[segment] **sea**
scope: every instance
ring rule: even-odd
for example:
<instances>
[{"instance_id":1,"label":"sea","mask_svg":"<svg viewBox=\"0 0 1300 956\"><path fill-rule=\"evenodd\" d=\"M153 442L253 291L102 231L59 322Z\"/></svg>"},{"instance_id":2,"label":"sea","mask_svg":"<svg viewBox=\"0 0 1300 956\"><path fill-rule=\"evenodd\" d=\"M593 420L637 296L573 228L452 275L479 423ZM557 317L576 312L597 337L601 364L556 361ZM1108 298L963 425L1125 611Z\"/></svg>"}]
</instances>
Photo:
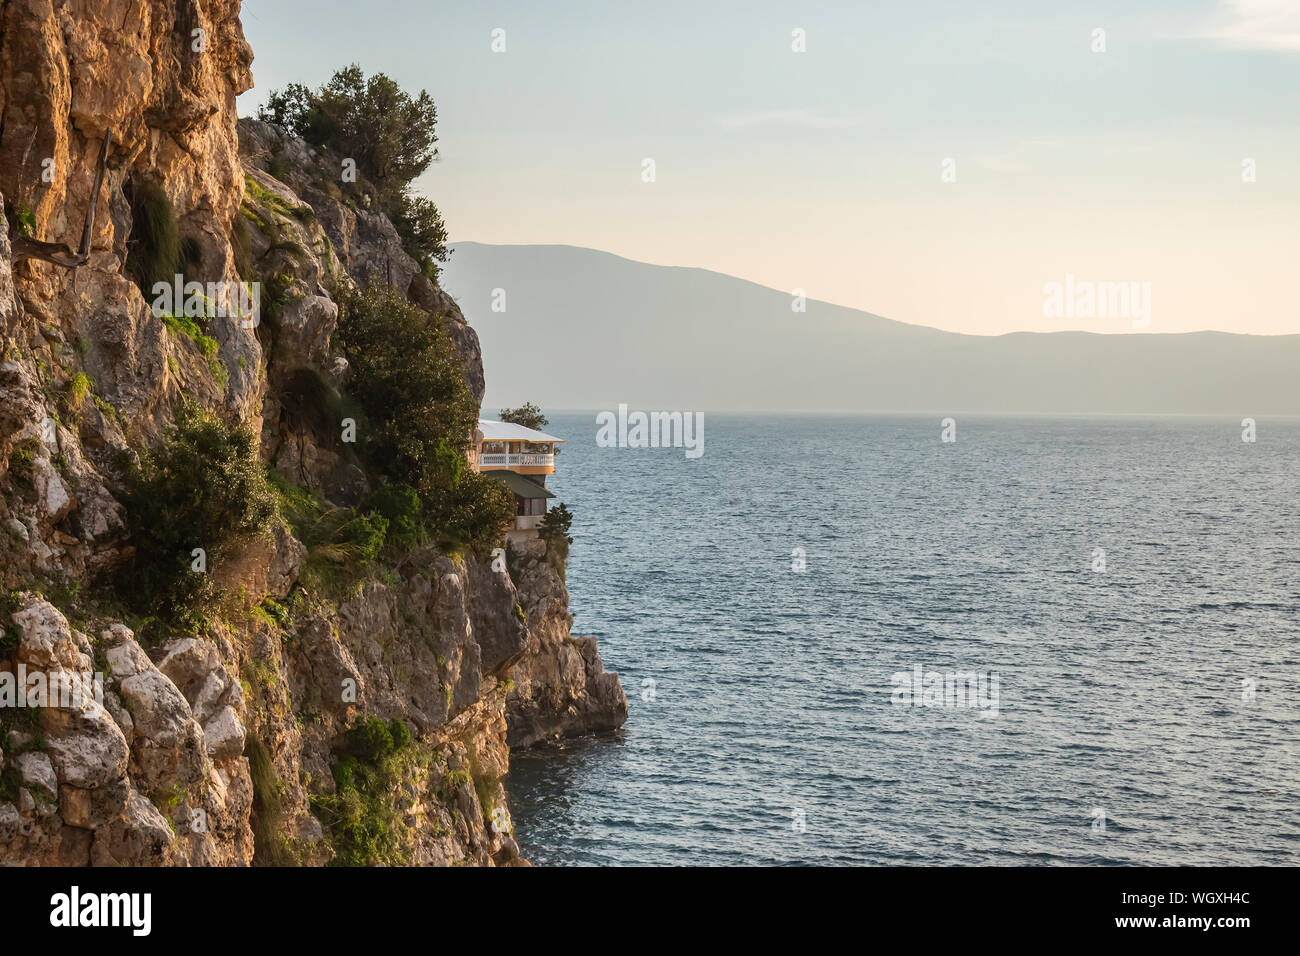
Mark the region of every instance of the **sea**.
<instances>
[{"instance_id":1,"label":"sea","mask_svg":"<svg viewBox=\"0 0 1300 956\"><path fill-rule=\"evenodd\" d=\"M623 731L513 754L507 783L516 835L525 856L537 865L1297 865L1300 849L1300 421L1287 419L1030 417L705 414L702 454L689 458L684 448L601 447L595 412L552 414L548 431L566 439L549 486L575 514L567 576L576 633L595 636L607 669L618 673L630 701Z\"/></svg>"}]
</instances>

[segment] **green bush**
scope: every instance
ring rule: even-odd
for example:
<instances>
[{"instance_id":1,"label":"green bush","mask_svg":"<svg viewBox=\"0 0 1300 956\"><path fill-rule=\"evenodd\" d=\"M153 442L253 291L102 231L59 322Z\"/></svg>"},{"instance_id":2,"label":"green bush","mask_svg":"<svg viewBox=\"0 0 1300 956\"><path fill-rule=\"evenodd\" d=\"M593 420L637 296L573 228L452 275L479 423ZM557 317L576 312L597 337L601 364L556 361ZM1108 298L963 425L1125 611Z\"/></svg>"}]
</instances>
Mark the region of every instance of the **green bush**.
<instances>
[{"instance_id":1,"label":"green bush","mask_svg":"<svg viewBox=\"0 0 1300 956\"><path fill-rule=\"evenodd\" d=\"M373 467L393 482L412 487L420 499L424 528L436 539L484 550L494 547L515 516L513 498L501 484L468 471L464 459L477 423L478 409L465 382L463 361L441 323L386 286L344 297L338 327L339 342L351 366L352 378L349 388L366 422L358 430L365 455Z\"/></svg>"},{"instance_id":2,"label":"green bush","mask_svg":"<svg viewBox=\"0 0 1300 956\"><path fill-rule=\"evenodd\" d=\"M125 499L135 554L120 583L123 599L142 613L156 615L182 628L195 625L216 596L210 573L238 541L267 531L276 512L276 502L257 452L257 439L251 431L226 425L187 400L178 411L175 423L158 448L141 454L139 462L127 470ZM208 574L191 571L193 549L205 549Z\"/></svg>"},{"instance_id":3,"label":"green bush","mask_svg":"<svg viewBox=\"0 0 1300 956\"><path fill-rule=\"evenodd\" d=\"M549 421L539 406L527 401L525 404L513 409L509 408L500 410L499 417L501 421L512 423L536 430L542 430L548 425Z\"/></svg>"},{"instance_id":4,"label":"green bush","mask_svg":"<svg viewBox=\"0 0 1300 956\"><path fill-rule=\"evenodd\" d=\"M352 512L340 526L334 537L337 546L342 548L346 559L367 562L375 560L379 555L385 544L388 525L387 519L378 515Z\"/></svg>"},{"instance_id":5,"label":"green bush","mask_svg":"<svg viewBox=\"0 0 1300 956\"><path fill-rule=\"evenodd\" d=\"M569 509L562 502L549 509L539 524L539 535L547 543L547 560L563 580L566 572L565 567L569 553L569 549L574 540L569 534L573 518Z\"/></svg>"},{"instance_id":6,"label":"green bush","mask_svg":"<svg viewBox=\"0 0 1300 956\"><path fill-rule=\"evenodd\" d=\"M393 726L400 726L408 743L409 733L402 722L394 718L390 725L377 717L361 717L348 731L345 738L344 752L348 755L372 764L394 752L397 748L393 733Z\"/></svg>"},{"instance_id":7,"label":"green bush","mask_svg":"<svg viewBox=\"0 0 1300 956\"><path fill-rule=\"evenodd\" d=\"M364 505L364 510L383 517L388 523L387 539L394 547L406 550L416 547L423 541L425 535L421 520L421 506L418 494L411 486L399 481L381 487L369 496Z\"/></svg>"},{"instance_id":8,"label":"green bush","mask_svg":"<svg viewBox=\"0 0 1300 956\"><path fill-rule=\"evenodd\" d=\"M569 534L573 518L572 512L562 502L550 508L539 523L539 534L550 545L567 552L567 547L573 543L573 539Z\"/></svg>"},{"instance_id":9,"label":"green bush","mask_svg":"<svg viewBox=\"0 0 1300 956\"><path fill-rule=\"evenodd\" d=\"M350 508L330 507L306 531L301 541L308 547L308 562L319 560L354 568L365 565L377 558L384 545L388 522L382 516L358 513Z\"/></svg>"},{"instance_id":10,"label":"green bush","mask_svg":"<svg viewBox=\"0 0 1300 956\"><path fill-rule=\"evenodd\" d=\"M477 409L465 383L462 360L440 322L405 299L401 294L385 286L343 296L338 325L339 342L351 367L350 392L356 397L369 421L362 442L378 467L393 479L405 482L420 491L432 472L440 469L447 460L463 457L477 422Z\"/></svg>"},{"instance_id":11,"label":"green bush","mask_svg":"<svg viewBox=\"0 0 1300 956\"><path fill-rule=\"evenodd\" d=\"M406 862L401 837L406 828L395 804L401 785L409 781L414 768L411 758L412 737L406 726L395 718L387 723L377 717L363 717L345 735L341 755L331 769L337 791L331 795L323 794L312 797L312 808L328 829L335 853L331 866L401 865Z\"/></svg>"},{"instance_id":12,"label":"green bush","mask_svg":"<svg viewBox=\"0 0 1300 956\"><path fill-rule=\"evenodd\" d=\"M395 750L401 750L412 742L412 736L409 731L404 722L396 718L392 718L389 723L389 729Z\"/></svg>"},{"instance_id":13,"label":"green bush","mask_svg":"<svg viewBox=\"0 0 1300 956\"><path fill-rule=\"evenodd\" d=\"M425 511L436 538L446 550L470 549L480 555L499 545L504 532L513 526L515 514L514 496L501 482L482 474L466 471L454 482L445 483L425 504Z\"/></svg>"},{"instance_id":14,"label":"green bush","mask_svg":"<svg viewBox=\"0 0 1300 956\"><path fill-rule=\"evenodd\" d=\"M449 254L446 248L448 237L445 224L435 204L426 197L403 194L385 208L402 242L404 250L419 263L425 276L435 282L439 274L437 263L445 261Z\"/></svg>"}]
</instances>

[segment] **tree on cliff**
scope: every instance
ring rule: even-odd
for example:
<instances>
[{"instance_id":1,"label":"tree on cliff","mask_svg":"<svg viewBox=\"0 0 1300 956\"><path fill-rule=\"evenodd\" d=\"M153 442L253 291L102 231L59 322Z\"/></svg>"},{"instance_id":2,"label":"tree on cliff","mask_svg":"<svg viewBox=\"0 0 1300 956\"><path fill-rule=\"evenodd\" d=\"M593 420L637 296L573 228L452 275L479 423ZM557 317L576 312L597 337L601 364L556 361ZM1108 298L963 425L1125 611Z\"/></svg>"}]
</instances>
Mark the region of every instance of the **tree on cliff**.
<instances>
[{"instance_id":1,"label":"tree on cliff","mask_svg":"<svg viewBox=\"0 0 1300 956\"><path fill-rule=\"evenodd\" d=\"M357 64L338 70L329 81L314 91L297 82L271 92L259 113L261 119L276 124L316 146L355 161L358 174L375 188L382 208L401 235L406 250L431 274L447 256L445 224L433 202L412 192L411 184L437 157L436 108L428 92L422 90L413 98L382 72L367 78Z\"/></svg>"},{"instance_id":2,"label":"tree on cliff","mask_svg":"<svg viewBox=\"0 0 1300 956\"><path fill-rule=\"evenodd\" d=\"M517 408L509 408L500 410L499 417L501 421L520 425L535 430L541 430L549 424L548 418L542 413L540 407L530 402L527 402Z\"/></svg>"},{"instance_id":3,"label":"tree on cliff","mask_svg":"<svg viewBox=\"0 0 1300 956\"><path fill-rule=\"evenodd\" d=\"M540 535L549 543L561 548L567 556L567 546L572 544L574 540L569 534L574 516L562 501L548 510L539 525Z\"/></svg>"},{"instance_id":4,"label":"tree on cliff","mask_svg":"<svg viewBox=\"0 0 1300 956\"><path fill-rule=\"evenodd\" d=\"M514 498L500 483L466 468L465 459L479 410L465 382L463 362L439 316L428 315L391 288L381 286L341 298L337 337L351 368L349 390L364 412L362 449L369 464L390 481L413 489L418 497L423 531L447 546L467 545L477 551L491 550L514 520ZM379 506L389 521L399 516Z\"/></svg>"}]
</instances>

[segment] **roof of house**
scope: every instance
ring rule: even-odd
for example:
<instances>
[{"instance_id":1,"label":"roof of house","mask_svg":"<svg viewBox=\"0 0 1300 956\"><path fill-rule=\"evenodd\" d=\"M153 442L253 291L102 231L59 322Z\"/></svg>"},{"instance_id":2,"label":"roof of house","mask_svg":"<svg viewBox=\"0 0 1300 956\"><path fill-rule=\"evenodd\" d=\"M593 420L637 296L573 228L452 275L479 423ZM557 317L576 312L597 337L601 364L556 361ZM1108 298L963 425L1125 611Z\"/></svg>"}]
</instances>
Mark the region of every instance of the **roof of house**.
<instances>
[{"instance_id":1,"label":"roof of house","mask_svg":"<svg viewBox=\"0 0 1300 956\"><path fill-rule=\"evenodd\" d=\"M555 498L554 494L540 484L524 476L514 472L503 470L491 470L482 473L499 481L508 487L519 497L532 499L541 498Z\"/></svg>"},{"instance_id":2,"label":"roof of house","mask_svg":"<svg viewBox=\"0 0 1300 956\"><path fill-rule=\"evenodd\" d=\"M508 441L522 441L540 443L562 443L564 440L540 431L509 422L479 419L478 428L483 434L484 440L495 441L501 440Z\"/></svg>"}]
</instances>

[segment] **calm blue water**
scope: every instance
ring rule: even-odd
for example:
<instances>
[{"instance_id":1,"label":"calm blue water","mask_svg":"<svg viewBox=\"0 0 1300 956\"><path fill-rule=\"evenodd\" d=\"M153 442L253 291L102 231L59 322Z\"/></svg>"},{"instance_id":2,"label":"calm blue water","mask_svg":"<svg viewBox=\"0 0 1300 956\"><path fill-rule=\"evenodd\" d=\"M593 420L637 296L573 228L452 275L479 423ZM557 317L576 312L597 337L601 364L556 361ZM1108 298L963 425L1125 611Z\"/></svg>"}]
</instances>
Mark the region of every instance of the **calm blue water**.
<instances>
[{"instance_id":1,"label":"calm blue water","mask_svg":"<svg viewBox=\"0 0 1300 956\"><path fill-rule=\"evenodd\" d=\"M608 668L619 672L630 699L630 718L620 739L573 742L565 751L514 755L508 783L519 841L537 864L1300 864L1300 422L1260 420L1257 443L1242 443L1240 420L959 418L956 444L941 444L938 417L706 416L705 455L692 462L680 450L596 448L594 414L561 414L548 430L568 439L551 486L577 514L568 576L577 633L595 635ZM928 670L997 673L1000 714L893 705L890 677L919 663ZM807 572L791 572L794 548L806 550ZM1095 549L1105 550L1106 572L1093 571ZM1256 681L1255 700L1242 701L1245 679ZM1093 831L1097 810L1105 812L1105 832ZM794 811L803 810L807 829L795 830Z\"/></svg>"}]
</instances>

